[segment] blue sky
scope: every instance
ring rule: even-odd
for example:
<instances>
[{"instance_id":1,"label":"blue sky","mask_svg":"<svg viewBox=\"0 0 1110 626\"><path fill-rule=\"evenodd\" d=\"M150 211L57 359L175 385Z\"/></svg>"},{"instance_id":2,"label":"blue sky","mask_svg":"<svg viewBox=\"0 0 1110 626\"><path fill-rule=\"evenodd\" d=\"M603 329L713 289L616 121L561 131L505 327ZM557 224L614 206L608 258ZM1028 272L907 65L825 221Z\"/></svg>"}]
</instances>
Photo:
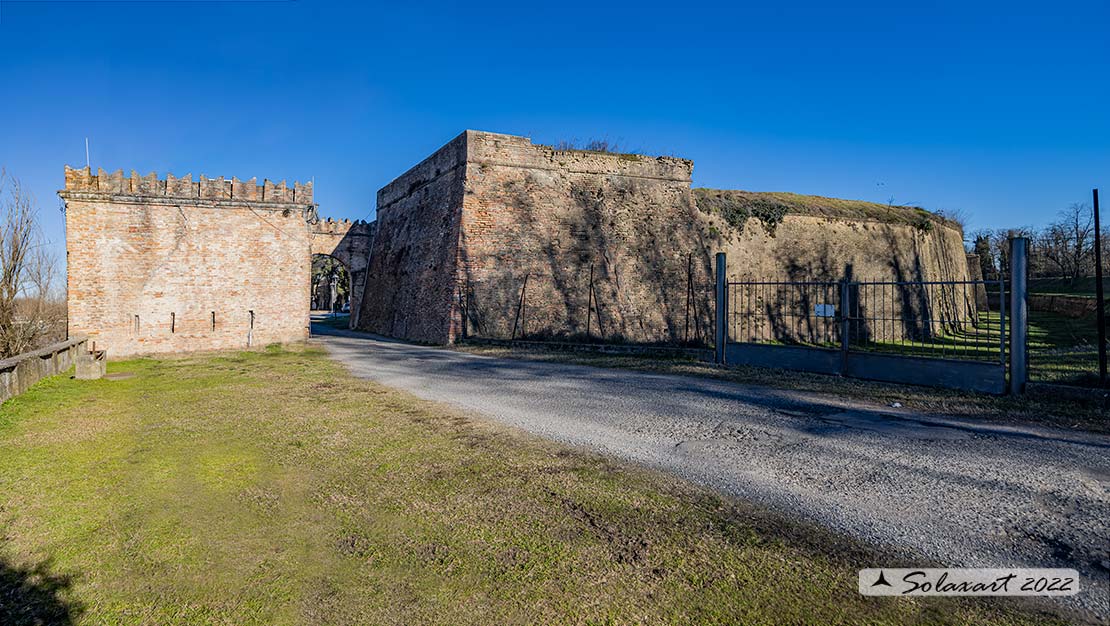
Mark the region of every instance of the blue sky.
<instances>
[{"instance_id":1,"label":"blue sky","mask_svg":"<svg viewBox=\"0 0 1110 626\"><path fill-rule=\"evenodd\" d=\"M1083 2L650 2L342 3L311 0L223 2L0 2L0 164L24 181L41 205L47 232L61 255L63 234L57 196L64 164L84 165L87 135L94 168L316 181L316 197L324 216L370 218L376 190L465 128L528 135L539 143L606 138L630 149L692 158L697 186L787 191L963 210L973 228L1043 224L1071 202L1088 200L1092 186L1110 187L1110 2Z\"/></svg>"}]
</instances>

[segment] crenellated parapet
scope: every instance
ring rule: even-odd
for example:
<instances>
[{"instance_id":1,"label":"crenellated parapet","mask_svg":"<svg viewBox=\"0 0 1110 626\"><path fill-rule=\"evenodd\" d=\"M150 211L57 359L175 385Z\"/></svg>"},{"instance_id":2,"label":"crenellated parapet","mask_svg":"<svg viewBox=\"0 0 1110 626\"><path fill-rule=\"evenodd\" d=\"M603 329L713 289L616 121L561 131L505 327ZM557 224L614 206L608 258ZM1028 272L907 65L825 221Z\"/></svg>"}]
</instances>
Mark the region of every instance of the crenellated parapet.
<instances>
[{"instance_id":1,"label":"crenellated parapet","mask_svg":"<svg viewBox=\"0 0 1110 626\"><path fill-rule=\"evenodd\" d=\"M330 235L342 236L348 234L370 234L372 227L372 223L360 220L333 220L330 218L320 220L311 226L313 234Z\"/></svg>"},{"instance_id":2,"label":"crenellated parapet","mask_svg":"<svg viewBox=\"0 0 1110 626\"><path fill-rule=\"evenodd\" d=\"M162 180L153 172L141 177L134 169L128 177L122 169L109 173L100 168L95 176L89 167L78 169L65 166L65 188L62 193L91 193L150 198L171 198L258 202L302 205L313 204L313 186L311 182L305 183L295 182L291 188L283 181L276 183L265 178L260 186L255 177L245 181L233 177L229 180L223 177L209 178L201 174L195 182L190 173L180 178L168 173Z\"/></svg>"}]
</instances>

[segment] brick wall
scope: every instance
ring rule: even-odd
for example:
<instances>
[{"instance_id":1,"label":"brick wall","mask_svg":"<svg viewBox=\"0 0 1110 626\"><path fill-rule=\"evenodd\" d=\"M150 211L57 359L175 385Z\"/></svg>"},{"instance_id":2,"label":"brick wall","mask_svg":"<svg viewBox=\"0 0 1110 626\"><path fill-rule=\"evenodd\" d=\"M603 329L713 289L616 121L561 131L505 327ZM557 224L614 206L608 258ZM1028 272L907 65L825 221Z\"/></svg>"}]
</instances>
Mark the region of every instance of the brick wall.
<instances>
[{"instance_id":1,"label":"brick wall","mask_svg":"<svg viewBox=\"0 0 1110 626\"><path fill-rule=\"evenodd\" d=\"M961 231L937 224L928 232L907 224L895 224L863 219L834 218L800 215L786 215L772 233L767 232L756 219L750 219L740 233L730 228L721 219L710 216L703 218L722 231L715 239L718 248L728 254L729 277L763 280L838 280L842 278L869 281L968 281L968 271Z\"/></svg>"},{"instance_id":2,"label":"brick wall","mask_svg":"<svg viewBox=\"0 0 1110 626\"><path fill-rule=\"evenodd\" d=\"M231 180L151 175L141 176L66 168L66 188L58 193L66 202L68 290L70 334L85 334L112 357L155 353L242 348L307 339L310 278L310 231L306 218L315 214L311 185Z\"/></svg>"},{"instance_id":3,"label":"brick wall","mask_svg":"<svg viewBox=\"0 0 1110 626\"><path fill-rule=\"evenodd\" d=\"M469 333L490 337L509 337L513 334L546 337L594 335L640 342L673 341L685 337L687 321L686 285L688 278L703 286L708 280L709 252L693 227L698 215L690 195L691 161L667 157L557 150L532 144L527 138L474 132L469 138L466 186L462 215L461 272ZM710 313L708 292L698 288L697 301L689 306L691 329L698 329L698 317L707 324ZM522 315L515 315L523 289L525 302Z\"/></svg>"},{"instance_id":4,"label":"brick wall","mask_svg":"<svg viewBox=\"0 0 1110 626\"><path fill-rule=\"evenodd\" d=\"M671 340L684 334L686 323L685 285L689 274L703 285L708 278L708 251L689 224L698 218L689 191L692 162L678 158L553 150L522 137L467 131L378 192L378 232L371 257L361 328L382 334L437 343L451 343L465 332L490 337L509 336L516 321L528 335L573 335L602 330L606 336L641 341ZM700 294L702 302L694 308L704 321L709 317L708 296ZM525 313L518 320L515 314L527 276ZM586 313L591 300L598 302L588 322Z\"/></svg>"},{"instance_id":5,"label":"brick wall","mask_svg":"<svg viewBox=\"0 0 1110 626\"><path fill-rule=\"evenodd\" d=\"M376 333L432 343L450 343L457 332L457 313L455 309L459 226L465 175L467 133L464 133L379 191L376 229L367 274L365 294L358 327Z\"/></svg>"},{"instance_id":6,"label":"brick wall","mask_svg":"<svg viewBox=\"0 0 1110 626\"><path fill-rule=\"evenodd\" d=\"M692 161L670 157L555 150L516 136L467 131L378 192L378 231L370 261L361 328L382 334L435 343L450 343L465 334L493 338L520 336L580 338L587 334L644 343L704 338L711 334L712 312L711 263L714 251L729 253L729 276L789 280L854 278L868 280L967 280L960 230L939 225L930 231L874 221L788 215L773 236L752 219L741 232L697 209L690 188Z\"/></svg>"}]
</instances>

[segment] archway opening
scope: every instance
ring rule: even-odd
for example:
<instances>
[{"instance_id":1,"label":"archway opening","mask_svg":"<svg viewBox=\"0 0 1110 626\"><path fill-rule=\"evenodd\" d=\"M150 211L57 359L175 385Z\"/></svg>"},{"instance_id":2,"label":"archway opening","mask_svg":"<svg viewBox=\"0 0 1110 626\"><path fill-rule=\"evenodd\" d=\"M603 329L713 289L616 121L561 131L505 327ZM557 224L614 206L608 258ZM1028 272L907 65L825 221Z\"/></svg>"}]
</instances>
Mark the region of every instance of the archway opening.
<instances>
[{"instance_id":1,"label":"archway opening","mask_svg":"<svg viewBox=\"0 0 1110 626\"><path fill-rule=\"evenodd\" d=\"M314 315L327 315L332 318L336 318L349 316L352 291L351 277L348 268L337 258L324 254L313 254L311 268L310 309Z\"/></svg>"}]
</instances>

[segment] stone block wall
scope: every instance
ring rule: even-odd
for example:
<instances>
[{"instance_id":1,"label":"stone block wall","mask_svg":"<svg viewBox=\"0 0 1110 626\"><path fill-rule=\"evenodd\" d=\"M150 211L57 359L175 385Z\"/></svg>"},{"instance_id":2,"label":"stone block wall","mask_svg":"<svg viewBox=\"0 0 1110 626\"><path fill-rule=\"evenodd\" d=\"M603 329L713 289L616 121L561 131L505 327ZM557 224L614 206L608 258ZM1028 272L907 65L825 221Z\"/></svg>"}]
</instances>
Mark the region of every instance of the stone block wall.
<instances>
[{"instance_id":1,"label":"stone block wall","mask_svg":"<svg viewBox=\"0 0 1110 626\"><path fill-rule=\"evenodd\" d=\"M97 349L106 348L112 358L142 354L243 348L307 339L310 278L310 221L315 215L311 184L295 184L217 179L147 175L92 172L66 167L66 188L58 193L66 203L69 322L71 334L86 334Z\"/></svg>"}]
</instances>

